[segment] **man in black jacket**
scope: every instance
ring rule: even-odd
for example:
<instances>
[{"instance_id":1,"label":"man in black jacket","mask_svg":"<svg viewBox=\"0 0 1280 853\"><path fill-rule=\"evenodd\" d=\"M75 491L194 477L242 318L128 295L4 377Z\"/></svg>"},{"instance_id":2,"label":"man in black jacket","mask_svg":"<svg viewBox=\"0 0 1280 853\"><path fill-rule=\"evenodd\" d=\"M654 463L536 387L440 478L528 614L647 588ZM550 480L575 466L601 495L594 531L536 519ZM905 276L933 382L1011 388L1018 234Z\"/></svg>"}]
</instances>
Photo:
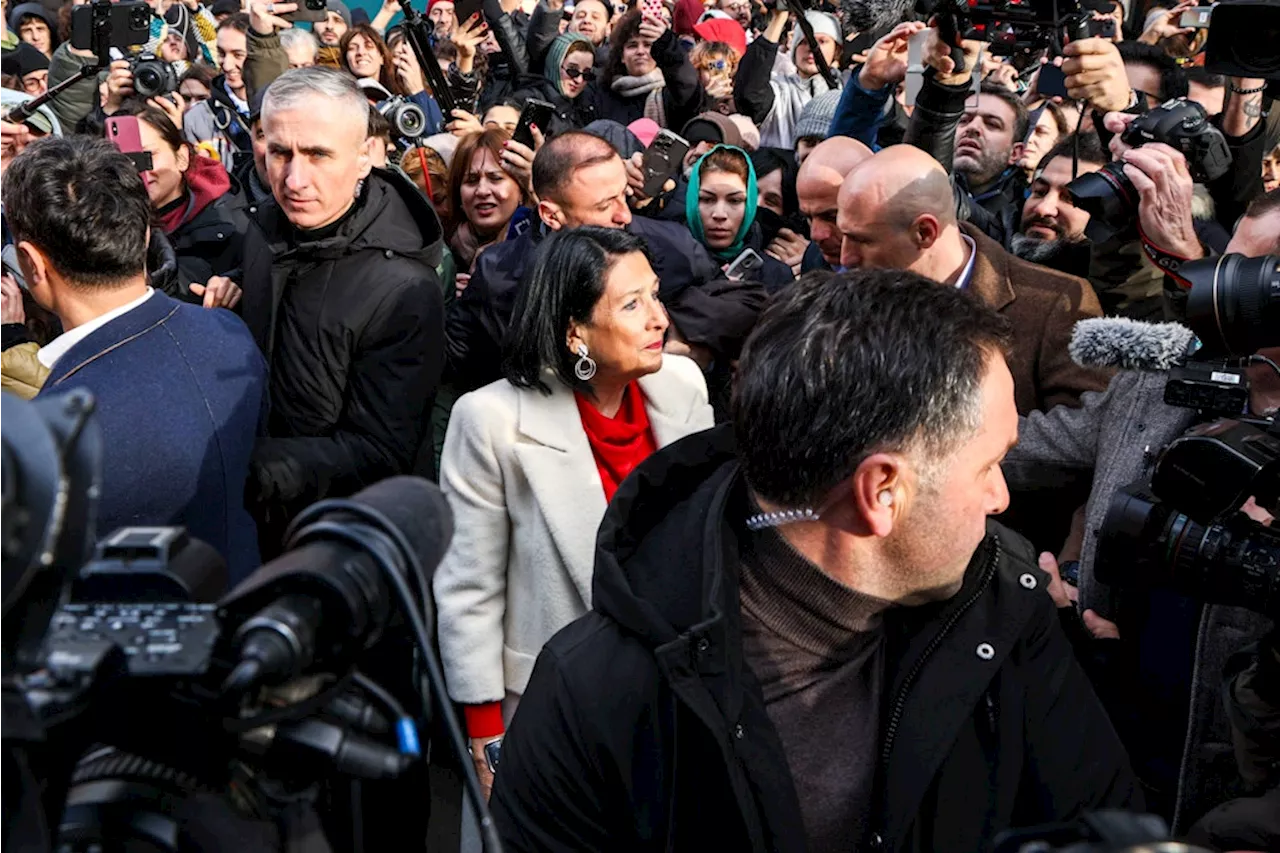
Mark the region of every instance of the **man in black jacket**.
<instances>
[{"instance_id":1,"label":"man in black jacket","mask_svg":"<svg viewBox=\"0 0 1280 853\"><path fill-rule=\"evenodd\" d=\"M428 419L443 364L443 297L434 269L440 251L441 227L426 199L404 177L371 168L367 101L352 79L336 71L317 67L287 71L272 83L262 107L267 172L275 200L259 205L246 238L243 315L271 366L269 436L259 441L253 461L259 497L271 532L301 507L320 498L347 495L390 475L411 473L428 429ZM264 549L278 549L281 543L264 537Z\"/></svg>"},{"instance_id":2,"label":"man in black jacket","mask_svg":"<svg viewBox=\"0 0 1280 853\"><path fill-rule=\"evenodd\" d=\"M881 271L830 277L816 273L779 294L745 346L736 378L732 425L690 437L651 457L621 486L599 529L592 611L559 633L544 647L504 742L492 797L493 815L507 850L980 850L1003 828L1072 819L1090 808L1131 806L1140 800L1123 750L1059 626L1047 584L1026 541L987 519L1008 504L999 462L1017 438L1012 379L1003 359L1010 331L996 313L960 292L905 272Z\"/></svg>"}]
</instances>

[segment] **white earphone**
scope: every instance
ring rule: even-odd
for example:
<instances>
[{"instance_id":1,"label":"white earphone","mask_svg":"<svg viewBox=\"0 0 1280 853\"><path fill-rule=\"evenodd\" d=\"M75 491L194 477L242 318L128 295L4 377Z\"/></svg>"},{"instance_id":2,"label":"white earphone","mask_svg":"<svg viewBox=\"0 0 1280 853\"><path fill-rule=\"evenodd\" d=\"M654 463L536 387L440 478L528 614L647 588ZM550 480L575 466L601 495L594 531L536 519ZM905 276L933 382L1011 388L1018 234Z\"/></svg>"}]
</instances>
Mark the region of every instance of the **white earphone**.
<instances>
[{"instance_id":1,"label":"white earphone","mask_svg":"<svg viewBox=\"0 0 1280 853\"><path fill-rule=\"evenodd\" d=\"M893 505L893 496L892 492L888 490L884 490L879 493L878 498L880 504L887 507Z\"/></svg>"}]
</instances>

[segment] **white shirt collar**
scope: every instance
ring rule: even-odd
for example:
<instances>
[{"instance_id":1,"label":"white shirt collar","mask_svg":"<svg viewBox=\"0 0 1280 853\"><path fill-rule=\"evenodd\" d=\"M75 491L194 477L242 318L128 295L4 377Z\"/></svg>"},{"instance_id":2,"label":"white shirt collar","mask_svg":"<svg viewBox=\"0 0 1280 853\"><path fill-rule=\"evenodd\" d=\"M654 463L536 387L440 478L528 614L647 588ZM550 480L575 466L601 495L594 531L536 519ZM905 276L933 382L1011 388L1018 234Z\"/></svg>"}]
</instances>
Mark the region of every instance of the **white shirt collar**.
<instances>
[{"instance_id":1,"label":"white shirt collar","mask_svg":"<svg viewBox=\"0 0 1280 853\"><path fill-rule=\"evenodd\" d=\"M38 351L37 356L41 364L47 368L52 369L58 360L77 344L98 329L115 319L142 305L155 292L151 287L147 287L146 292L139 298L99 316L59 336Z\"/></svg>"},{"instance_id":2,"label":"white shirt collar","mask_svg":"<svg viewBox=\"0 0 1280 853\"><path fill-rule=\"evenodd\" d=\"M975 265L976 251L976 245L973 239L962 232L961 236L968 248L968 258L957 280L955 285L957 289L967 289Z\"/></svg>"}]
</instances>

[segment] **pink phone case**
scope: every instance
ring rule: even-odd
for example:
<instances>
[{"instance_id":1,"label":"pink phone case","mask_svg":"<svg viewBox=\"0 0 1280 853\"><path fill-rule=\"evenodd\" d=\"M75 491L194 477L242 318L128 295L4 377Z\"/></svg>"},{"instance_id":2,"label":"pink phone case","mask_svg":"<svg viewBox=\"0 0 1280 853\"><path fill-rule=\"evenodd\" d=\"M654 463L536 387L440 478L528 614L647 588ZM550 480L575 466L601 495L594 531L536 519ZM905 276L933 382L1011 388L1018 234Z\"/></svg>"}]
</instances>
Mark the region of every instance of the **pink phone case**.
<instances>
[{"instance_id":1,"label":"pink phone case","mask_svg":"<svg viewBox=\"0 0 1280 853\"><path fill-rule=\"evenodd\" d=\"M105 124L106 136L123 154L136 153L144 151L140 136L138 118L133 116L107 118Z\"/></svg>"}]
</instances>

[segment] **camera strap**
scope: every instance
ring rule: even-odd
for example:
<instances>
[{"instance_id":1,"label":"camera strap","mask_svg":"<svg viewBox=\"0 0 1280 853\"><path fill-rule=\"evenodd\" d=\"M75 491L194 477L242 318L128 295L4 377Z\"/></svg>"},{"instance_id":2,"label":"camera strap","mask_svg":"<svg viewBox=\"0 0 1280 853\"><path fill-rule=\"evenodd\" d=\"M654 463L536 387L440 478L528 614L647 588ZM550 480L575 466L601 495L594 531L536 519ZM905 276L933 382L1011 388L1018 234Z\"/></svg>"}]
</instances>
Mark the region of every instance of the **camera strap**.
<instances>
[{"instance_id":1,"label":"camera strap","mask_svg":"<svg viewBox=\"0 0 1280 853\"><path fill-rule=\"evenodd\" d=\"M1191 287L1191 282L1181 276L1179 272L1182 265L1196 259L1183 257L1174 254L1155 245L1147 236L1139 225L1138 231L1142 248L1150 262L1174 280L1183 289L1188 291Z\"/></svg>"}]
</instances>

